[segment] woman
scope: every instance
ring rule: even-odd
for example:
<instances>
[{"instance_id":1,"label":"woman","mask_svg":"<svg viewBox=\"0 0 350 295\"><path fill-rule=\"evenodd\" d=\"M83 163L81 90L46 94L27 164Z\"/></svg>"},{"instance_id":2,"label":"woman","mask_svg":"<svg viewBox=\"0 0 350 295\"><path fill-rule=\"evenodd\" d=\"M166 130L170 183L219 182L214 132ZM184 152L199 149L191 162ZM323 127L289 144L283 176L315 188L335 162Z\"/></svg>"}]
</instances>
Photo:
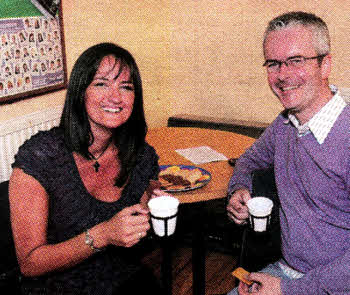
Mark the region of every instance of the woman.
<instances>
[{"instance_id":1,"label":"woman","mask_svg":"<svg viewBox=\"0 0 350 295\"><path fill-rule=\"evenodd\" d=\"M133 294L152 288L152 294L158 294L152 277L140 267L132 247L140 242L150 228L148 212L145 205L150 194L145 193L151 181L156 179L159 171L158 158L153 148L145 142L147 129L144 113L141 81L138 68L133 58L128 51L110 43L102 43L87 49L79 58L73 68L68 87L66 100L59 126L48 131L39 133L23 144L16 156L10 183L11 220L18 259L23 277L23 289L26 294ZM143 279L142 284L134 280Z\"/></svg>"}]
</instances>

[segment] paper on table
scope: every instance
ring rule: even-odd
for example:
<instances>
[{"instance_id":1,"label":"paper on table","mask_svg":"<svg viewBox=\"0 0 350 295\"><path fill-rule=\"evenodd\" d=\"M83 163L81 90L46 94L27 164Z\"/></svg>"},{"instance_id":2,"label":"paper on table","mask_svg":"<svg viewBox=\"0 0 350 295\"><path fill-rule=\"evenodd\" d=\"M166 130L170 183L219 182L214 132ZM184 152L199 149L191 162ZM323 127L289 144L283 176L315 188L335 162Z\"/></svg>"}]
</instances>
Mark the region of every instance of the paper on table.
<instances>
[{"instance_id":1,"label":"paper on table","mask_svg":"<svg viewBox=\"0 0 350 295\"><path fill-rule=\"evenodd\" d=\"M195 164L200 164L217 161L221 161L228 160L228 158L224 155L223 154L216 151L207 146L202 146L198 147L183 149L177 149L176 152L181 155Z\"/></svg>"}]
</instances>

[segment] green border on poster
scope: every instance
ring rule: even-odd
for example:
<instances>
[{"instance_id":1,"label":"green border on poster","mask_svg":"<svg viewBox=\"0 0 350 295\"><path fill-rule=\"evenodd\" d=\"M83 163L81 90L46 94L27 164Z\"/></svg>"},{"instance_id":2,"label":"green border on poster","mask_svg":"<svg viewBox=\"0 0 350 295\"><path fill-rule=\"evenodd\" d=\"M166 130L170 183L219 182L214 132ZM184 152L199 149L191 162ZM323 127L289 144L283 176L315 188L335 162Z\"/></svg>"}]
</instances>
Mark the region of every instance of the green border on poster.
<instances>
[{"instance_id":1,"label":"green border on poster","mask_svg":"<svg viewBox=\"0 0 350 295\"><path fill-rule=\"evenodd\" d=\"M0 0L0 18L14 18L29 17L42 16L42 13L32 4L30 0Z\"/></svg>"}]
</instances>

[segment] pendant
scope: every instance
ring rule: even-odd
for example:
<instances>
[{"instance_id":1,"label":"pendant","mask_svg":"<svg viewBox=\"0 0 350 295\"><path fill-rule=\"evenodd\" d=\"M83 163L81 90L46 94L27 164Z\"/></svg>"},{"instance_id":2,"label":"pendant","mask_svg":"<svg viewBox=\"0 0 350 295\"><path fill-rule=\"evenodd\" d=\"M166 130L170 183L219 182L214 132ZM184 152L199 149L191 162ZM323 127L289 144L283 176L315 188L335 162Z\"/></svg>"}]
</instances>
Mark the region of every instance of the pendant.
<instances>
[{"instance_id":1,"label":"pendant","mask_svg":"<svg viewBox=\"0 0 350 295\"><path fill-rule=\"evenodd\" d=\"M100 165L97 160L96 162L95 160L95 163L93 164L96 174L98 172Z\"/></svg>"}]
</instances>

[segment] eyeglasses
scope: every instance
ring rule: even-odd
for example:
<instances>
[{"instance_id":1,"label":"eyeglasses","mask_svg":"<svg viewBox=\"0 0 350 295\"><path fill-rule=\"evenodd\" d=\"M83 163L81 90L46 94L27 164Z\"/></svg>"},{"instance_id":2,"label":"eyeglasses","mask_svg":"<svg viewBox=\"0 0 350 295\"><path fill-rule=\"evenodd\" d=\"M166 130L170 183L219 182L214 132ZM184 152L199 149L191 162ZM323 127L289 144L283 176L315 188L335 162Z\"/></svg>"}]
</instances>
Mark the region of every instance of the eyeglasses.
<instances>
[{"instance_id":1,"label":"eyeglasses","mask_svg":"<svg viewBox=\"0 0 350 295\"><path fill-rule=\"evenodd\" d=\"M307 60L320 59L324 58L327 54L324 54L312 57L296 56L290 57L284 61L278 60L266 60L263 66L266 67L268 72L278 72L283 64L284 64L292 69L297 69L302 68Z\"/></svg>"}]
</instances>

